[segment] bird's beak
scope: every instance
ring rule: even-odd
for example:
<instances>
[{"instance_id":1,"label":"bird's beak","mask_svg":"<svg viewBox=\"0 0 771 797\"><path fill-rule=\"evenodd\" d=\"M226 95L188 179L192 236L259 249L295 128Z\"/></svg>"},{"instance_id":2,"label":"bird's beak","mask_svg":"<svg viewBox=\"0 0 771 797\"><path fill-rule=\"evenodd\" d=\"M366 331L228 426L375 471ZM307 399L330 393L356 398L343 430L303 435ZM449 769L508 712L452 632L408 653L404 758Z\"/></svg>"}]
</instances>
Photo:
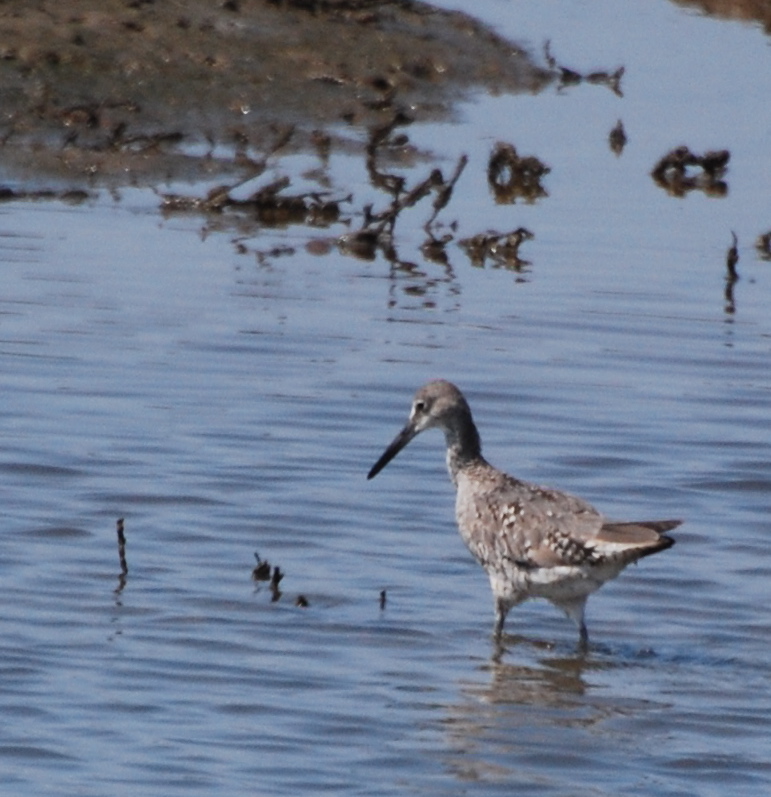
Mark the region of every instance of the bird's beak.
<instances>
[{"instance_id":1,"label":"bird's beak","mask_svg":"<svg viewBox=\"0 0 771 797\"><path fill-rule=\"evenodd\" d=\"M417 435L419 430L415 428L414 424L410 421L396 437L373 466L369 472L367 478L371 479L375 476Z\"/></svg>"}]
</instances>

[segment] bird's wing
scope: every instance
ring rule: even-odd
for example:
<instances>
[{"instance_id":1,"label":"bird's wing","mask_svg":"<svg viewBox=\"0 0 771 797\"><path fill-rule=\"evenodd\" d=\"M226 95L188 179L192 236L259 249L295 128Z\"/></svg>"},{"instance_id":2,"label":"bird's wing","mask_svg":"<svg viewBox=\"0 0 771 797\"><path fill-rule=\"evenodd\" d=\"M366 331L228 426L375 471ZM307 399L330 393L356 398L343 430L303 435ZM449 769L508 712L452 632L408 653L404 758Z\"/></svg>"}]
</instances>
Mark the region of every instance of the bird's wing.
<instances>
[{"instance_id":1,"label":"bird's wing","mask_svg":"<svg viewBox=\"0 0 771 797\"><path fill-rule=\"evenodd\" d=\"M466 518L467 528L475 528L478 532L465 536L467 544L481 562L509 561L525 567L550 567L581 563L591 555L586 543L600 535L605 518L587 502L568 494L505 477L490 491L475 495Z\"/></svg>"},{"instance_id":2,"label":"bird's wing","mask_svg":"<svg viewBox=\"0 0 771 797\"><path fill-rule=\"evenodd\" d=\"M525 567L554 567L614 560L629 562L670 547L675 541L663 534L681 524L680 520L625 522L610 522L590 504L582 499L567 493L508 478L496 491L493 503L498 520L498 534L494 545L496 553Z\"/></svg>"},{"instance_id":3,"label":"bird's wing","mask_svg":"<svg viewBox=\"0 0 771 797\"><path fill-rule=\"evenodd\" d=\"M604 523L595 539L589 543L598 554L605 557L632 561L670 547L674 544L674 540L663 533L678 527L682 521L678 520L660 520L658 521L612 522Z\"/></svg>"}]
</instances>

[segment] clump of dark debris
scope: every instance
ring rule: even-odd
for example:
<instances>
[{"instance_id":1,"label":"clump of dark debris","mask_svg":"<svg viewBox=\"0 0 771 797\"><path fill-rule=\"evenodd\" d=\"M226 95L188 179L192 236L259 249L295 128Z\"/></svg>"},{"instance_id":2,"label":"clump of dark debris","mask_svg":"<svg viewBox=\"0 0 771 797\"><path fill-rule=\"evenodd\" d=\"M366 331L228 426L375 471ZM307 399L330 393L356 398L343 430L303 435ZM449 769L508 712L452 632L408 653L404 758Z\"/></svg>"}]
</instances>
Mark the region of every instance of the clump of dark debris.
<instances>
[{"instance_id":1,"label":"clump of dark debris","mask_svg":"<svg viewBox=\"0 0 771 797\"><path fill-rule=\"evenodd\" d=\"M700 190L710 196L724 196L728 190L728 186L722 179L725 173L730 156L729 150L711 150L702 155L695 154L687 146L683 145L672 150L662 157L652 170L651 175L655 182L673 196L682 197L692 190Z\"/></svg>"},{"instance_id":2,"label":"clump of dark debris","mask_svg":"<svg viewBox=\"0 0 771 797\"><path fill-rule=\"evenodd\" d=\"M269 561L261 559L259 553L255 552L256 565L252 571L252 579L257 582L269 582L269 587L271 594L271 602L276 602L281 598L283 594L279 586L285 575L278 566L271 567ZM307 607L310 605L308 599L303 595L298 595L295 601L295 605L299 607Z\"/></svg>"},{"instance_id":3,"label":"clump of dark debris","mask_svg":"<svg viewBox=\"0 0 771 797\"><path fill-rule=\"evenodd\" d=\"M256 581L266 581L270 580L271 574L271 567L270 562L266 560L262 560L258 552L255 552L254 555L257 563L252 572L252 579Z\"/></svg>"},{"instance_id":4,"label":"clump of dark debris","mask_svg":"<svg viewBox=\"0 0 771 797\"><path fill-rule=\"evenodd\" d=\"M756 242L756 248L760 259L771 261L771 231L770 231L760 235L759 236Z\"/></svg>"},{"instance_id":5,"label":"clump of dark debris","mask_svg":"<svg viewBox=\"0 0 771 797\"><path fill-rule=\"evenodd\" d=\"M548 195L540 182L542 177L550 172L550 168L535 156L520 156L512 144L498 142L489 160L487 173L488 183L498 204L510 204L521 198L530 203Z\"/></svg>"},{"instance_id":6,"label":"clump of dark debris","mask_svg":"<svg viewBox=\"0 0 771 797\"><path fill-rule=\"evenodd\" d=\"M616 156L620 156L627 143L627 136L622 121L619 119L616 125L610 132L608 138L609 146L611 150Z\"/></svg>"},{"instance_id":7,"label":"clump of dark debris","mask_svg":"<svg viewBox=\"0 0 771 797\"><path fill-rule=\"evenodd\" d=\"M459 241L459 245L465 250L472 264L477 267L483 267L489 259L495 267L508 269L518 272L522 271L530 262L519 257L519 247L525 241L533 238L534 234L525 228L521 227L512 232L503 234L493 231L476 235Z\"/></svg>"},{"instance_id":8,"label":"clump of dark debris","mask_svg":"<svg viewBox=\"0 0 771 797\"><path fill-rule=\"evenodd\" d=\"M326 226L337 221L340 216L340 204L350 198L334 198L327 192L315 191L297 194L281 194L290 184L289 178L283 177L271 181L243 199L234 197L232 192L240 183L231 186L223 185L210 190L205 197L200 198L171 194L163 194L161 208L164 212L199 212L220 213L230 208L253 213L257 221L267 226L278 226L288 224L306 224L312 226Z\"/></svg>"},{"instance_id":9,"label":"clump of dark debris","mask_svg":"<svg viewBox=\"0 0 771 797\"><path fill-rule=\"evenodd\" d=\"M584 82L597 85L605 85L618 96L622 98L621 80L625 72L625 67L622 66L612 72L605 70L597 70L584 74L570 68L560 65L552 54L550 42L547 40L544 46L544 57L549 67L559 80L559 89L580 84Z\"/></svg>"}]
</instances>

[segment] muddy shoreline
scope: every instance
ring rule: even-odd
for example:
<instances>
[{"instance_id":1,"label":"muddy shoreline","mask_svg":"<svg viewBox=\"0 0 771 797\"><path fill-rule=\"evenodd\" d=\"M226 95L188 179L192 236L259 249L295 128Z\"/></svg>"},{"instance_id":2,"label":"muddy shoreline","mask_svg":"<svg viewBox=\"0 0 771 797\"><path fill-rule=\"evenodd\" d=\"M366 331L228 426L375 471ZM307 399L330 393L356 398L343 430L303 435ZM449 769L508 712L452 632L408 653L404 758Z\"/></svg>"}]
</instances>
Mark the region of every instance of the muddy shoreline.
<instances>
[{"instance_id":1,"label":"muddy shoreline","mask_svg":"<svg viewBox=\"0 0 771 797\"><path fill-rule=\"evenodd\" d=\"M154 184L160 180L194 180L239 171L242 164L270 152L339 145L358 146L360 129L380 126L397 116L416 121L451 117L455 102L472 92L536 92L558 78L554 70L468 16L413 2L268 2L264 0L190 1L182 5L139 0L43 0L33 8L13 2L0 7L0 136L5 180L58 181L69 185Z\"/></svg>"}]
</instances>

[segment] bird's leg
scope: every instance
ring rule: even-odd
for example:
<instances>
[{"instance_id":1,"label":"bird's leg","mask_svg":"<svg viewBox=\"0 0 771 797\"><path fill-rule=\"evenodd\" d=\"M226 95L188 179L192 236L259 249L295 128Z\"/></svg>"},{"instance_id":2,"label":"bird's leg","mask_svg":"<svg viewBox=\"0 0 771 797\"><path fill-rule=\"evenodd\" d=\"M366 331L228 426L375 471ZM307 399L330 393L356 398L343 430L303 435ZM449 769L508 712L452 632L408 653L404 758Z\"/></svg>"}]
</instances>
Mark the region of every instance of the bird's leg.
<instances>
[{"instance_id":1,"label":"bird's leg","mask_svg":"<svg viewBox=\"0 0 771 797\"><path fill-rule=\"evenodd\" d=\"M579 626L579 650L582 655L588 653L589 643L588 631L585 622L582 616Z\"/></svg>"},{"instance_id":2,"label":"bird's leg","mask_svg":"<svg viewBox=\"0 0 771 797\"><path fill-rule=\"evenodd\" d=\"M569 602L562 602L557 604L567 615L571 619L575 622L578 627L579 633L579 649L582 654L588 652L589 641L588 632L585 620L585 613L586 597L582 597Z\"/></svg>"},{"instance_id":3,"label":"bird's leg","mask_svg":"<svg viewBox=\"0 0 771 797\"><path fill-rule=\"evenodd\" d=\"M495 604L495 613L494 638L496 642L500 642L503 633L503 629L507 613L509 608L506 602L502 598L497 598Z\"/></svg>"}]
</instances>

